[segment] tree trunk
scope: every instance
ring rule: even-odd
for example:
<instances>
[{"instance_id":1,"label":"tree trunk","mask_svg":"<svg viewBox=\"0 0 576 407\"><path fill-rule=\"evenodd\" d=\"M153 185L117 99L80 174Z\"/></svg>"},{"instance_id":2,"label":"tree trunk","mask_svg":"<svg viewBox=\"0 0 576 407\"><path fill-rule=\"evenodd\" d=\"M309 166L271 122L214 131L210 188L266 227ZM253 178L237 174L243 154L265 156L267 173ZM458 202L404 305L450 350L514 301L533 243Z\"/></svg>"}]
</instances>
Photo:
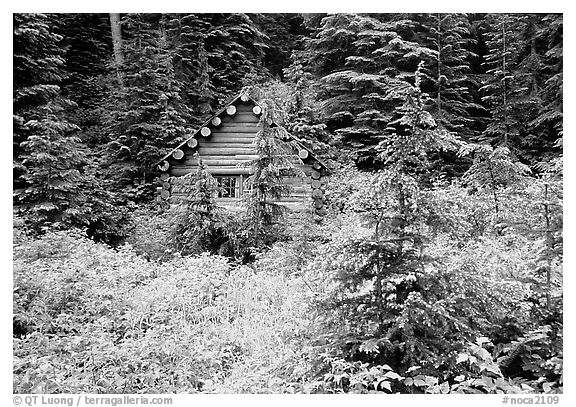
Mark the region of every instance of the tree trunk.
<instances>
[{"instance_id":1,"label":"tree trunk","mask_svg":"<svg viewBox=\"0 0 576 407\"><path fill-rule=\"evenodd\" d=\"M442 48L441 39L441 18L442 18L441 14L436 15L438 19L437 26L437 41L436 45L438 54L437 59L437 79L438 87L437 100L436 102L437 106L437 110L438 122L442 125L442 104L441 95L442 89L441 74L441 52Z\"/></svg>"},{"instance_id":2,"label":"tree trunk","mask_svg":"<svg viewBox=\"0 0 576 407\"><path fill-rule=\"evenodd\" d=\"M553 245L553 238L550 221L549 202L548 183L543 184L545 188L544 195L544 204L546 228L546 246L547 250L546 257L547 262L546 273L546 309L550 310L551 297L550 293L551 289L551 275L552 261L551 261Z\"/></svg>"},{"instance_id":3,"label":"tree trunk","mask_svg":"<svg viewBox=\"0 0 576 407\"><path fill-rule=\"evenodd\" d=\"M110 17L111 31L113 47L114 57L118 83L121 88L124 86L123 79L122 68L124 64L124 58L122 42L121 24L120 15L119 13L110 13Z\"/></svg>"},{"instance_id":4,"label":"tree trunk","mask_svg":"<svg viewBox=\"0 0 576 407\"><path fill-rule=\"evenodd\" d=\"M384 304L382 284L382 277L381 250L380 228L384 215L384 209L380 208L380 213L376 222L375 228L376 254L376 281L375 279L376 298L378 313L379 324L378 331L381 335L384 331Z\"/></svg>"},{"instance_id":5,"label":"tree trunk","mask_svg":"<svg viewBox=\"0 0 576 407\"><path fill-rule=\"evenodd\" d=\"M507 68L506 61L507 46L506 39L506 23L505 19L502 23L502 39L503 37L502 46L502 76L503 74L502 83L503 100L504 122L504 145L508 147L508 112L507 97L506 78L507 74L506 69Z\"/></svg>"},{"instance_id":6,"label":"tree trunk","mask_svg":"<svg viewBox=\"0 0 576 407\"><path fill-rule=\"evenodd\" d=\"M499 203L497 195L497 189L495 178L492 167L491 163L488 163L489 167L489 172L491 180L491 191L492 189L493 198L495 206L496 219L499 221L500 218Z\"/></svg>"}]
</instances>

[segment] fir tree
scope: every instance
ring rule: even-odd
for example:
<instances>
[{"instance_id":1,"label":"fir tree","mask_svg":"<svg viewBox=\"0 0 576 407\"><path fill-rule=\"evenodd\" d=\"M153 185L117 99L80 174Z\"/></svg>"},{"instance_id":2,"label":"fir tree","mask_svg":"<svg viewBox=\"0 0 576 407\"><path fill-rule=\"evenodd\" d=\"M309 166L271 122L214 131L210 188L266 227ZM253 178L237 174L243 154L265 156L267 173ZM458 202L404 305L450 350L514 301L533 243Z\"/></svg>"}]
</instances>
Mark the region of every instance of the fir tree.
<instances>
[{"instance_id":1,"label":"fir tree","mask_svg":"<svg viewBox=\"0 0 576 407\"><path fill-rule=\"evenodd\" d=\"M263 111L260 121L262 128L258 133L254 141L258 158L249 164L253 172L245 181L248 191L244 198L248 237L256 248L269 244L273 239L274 233L271 233L276 223L283 214L284 207L276 202L290 193L291 188L282 181L286 177L295 177L303 175L301 171L294 166L296 157L292 155L292 149L287 141L288 137L286 129L277 123L282 124L284 112L276 108L273 102L265 100L261 102Z\"/></svg>"},{"instance_id":2,"label":"fir tree","mask_svg":"<svg viewBox=\"0 0 576 407\"><path fill-rule=\"evenodd\" d=\"M185 193L185 198L172 210L176 213L171 235L172 243L176 250L183 255L196 254L207 252L217 253L220 246L224 240L224 233L222 229L222 220L217 207L215 199L217 188L217 182L208 171L206 166L200 160L197 170L179 179L174 181L181 185L180 190Z\"/></svg>"},{"instance_id":3,"label":"fir tree","mask_svg":"<svg viewBox=\"0 0 576 407\"><path fill-rule=\"evenodd\" d=\"M405 201L409 196L403 192L403 184L410 185L424 185L430 177L431 164L430 157L433 152L453 150L460 144L455 137L444 129L438 127L433 117L425 108L428 96L420 90L422 73L424 63L422 61L415 75L415 86L405 84L394 91L404 95L405 102L394 110L394 115L377 147L379 160L384 170L392 175L391 179L397 176L399 180L396 185L399 191L400 210L404 217L408 216L408 205Z\"/></svg>"},{"instance_id":4,"label":"fir tree","mask_svg":"<svg viewBox=\"0 0 576 407\"><path fill-rule=\"evenodd\" d=\"M527 102L520 111L524 130L524 134L521 140L522 155L532 162L536 161L543 163L550 161L562 146L563 124L563 95L562 91L563 81L563 24L561 15L550 14L546 15L531 15L527 17L528 22L525 34L526 40L525 55L519 66L525 83Z\"/></svg>"},{"instance_id":5,"label":"fir tree","mask_svg":"<svg viewBox=\"0 0 576 407\"><path fill-rule=\"evenodd\" d=\"M258 14L249 14L250 19L254 22L265 37L263 42L267 45L264 50L264 57L262 63L272 76L281 79L285 78L284 68L290 64L290 60L292 53L301 48L301 36L309 31L304 26L304 19L301 14L277 13Z\"/></svg>"},{"instance_id":6,"label":"fir tree","mask_svg":"<svg viewBox=\"0 0 576 407\"><path fill-rule=\"evenodd\" d=\"M329 136L326 131L326 127L321 118L321 111L316 103L317 90L311 74L305 71L302 63L296 62L284 70L287 82L272 81L261 87L264 95L268 98L275 101L286 114L286 128L293 138L303 144L314 152L326 155L328 151Z\"/></svg>"},{"instance_id":7,"label":"fir tree","mask_svg":"<svg viewBox=\"0 0 576 407\"><path fill-rule=\"evenodd\" d=\"M561 20L552 15L548 16L532 14L525 15L491 15L487 16L488 29L486 35L489 39L487 43L489 52L486 58L487 75L485 85L481 90L484 94L483 100L489 103L492 118L480 141L490 142L494 146L503 145L509 148L513 156L525 162L547 161L550 154L556 148L554 144L561 136L562 98L561 94L562 74L562 47ZM556 50L550 53L546 51L549 47ZM558 24L547 24L554 21Z\"/></svg>"},{"instance_id":8,"label":"fir tree","mask_svg":"<svg viewBox=\"0 0 576 407\"><path fill-rule=\"evenodd\" d=\"M65 51L66 70L68 75L62 82L62 93L77 104L76 108L66 112L69 119L83 130L78 135L89 148L87 161L97 160L101 153L101 145L108 141L104 125L105 119L108 115L108 107L106 101L111 88L115 87L110 84L110 57L112 50L110 40L110 28L107 14L99 14L87 13L83 14L59 14L57 28L59 33L63 36L62 47Z\"/></svg>"},{"instance_id":9,"label":"fir tree","mask_svg":"<svg viewBox=\"0 0 576 407\"><path fill-rule=\"evenodd\" d=\"M215 88L211 80L211 76L214 70L209 64L205 44L211 25L203 16L194 14L167 14L165 17L168 37L172 45L172 59L176 77L182 84L182 99L192 110L191 120L193 125L199 125L213 109L217 102Z\"/></svg>"},{"instance_id":10,"label":"fir tree","mask_svg":"<svg viewBox=\"0 0 576 407\"><path fill-rule=\"evenodd\" d=\"M38 110L50 101L60 98L60 84L64 77L63 70L64 62L59 44L62 38L51 30L52 19L49 15L37 14L14 14L13 18L14 32L13 36L14 46L13 67L14 65L13 86L14 132L13 136L14 174L15 185L19 184L19 176L25 169L22 165L19 157L22 150L20 144L25 141L31 130L25 125L30 119L42 119L42 113Z\"/></svg>"},{"instance_id":11,"label":"fir tree","mask_svg":"<svg viewBox=\"0 0 576 407\"><path fill-rule=\"evenodd\" d=\"M206 14L201 17L211 25L206 35L205 47L207 55L208 64L213 70L210 77L220 104L233 93L238 92L242 87L255 84L261 81L263 77L267 77L268 73L262 66L266 38L247 14L233 13L231 14Z\"/></svg>"},{"instance_id":12,"label":"fir tree","mask_svg":"<svg viewBox=\"0 0 576 407\"><path fill-rule=\"evenodd\" d=\"M433 348L435 354L442 354L446 349L442 338L447 335L459 335L460 327L428 304L436 300L429 290L433 280L425 271L424 266L430 260L424 251L426 238L418 231L420 181L430 168L428 153L451 145L453 141L446 131L438 128L431 114L425 110L425 95L420 91L421 66L415 74L415 85L407 85L397 90L405 95L405 103L396 110L397 118L393 121L394 131L388 133L378 146L379 158L385 167L370 177L371 196L365 197L370 205L363 205L363 215L373 231L370 235L348 240L345 247L338 248L345 255L332 254L340 259L339 266L333 271L337 285L336 294L327 305L336 314L343 315L349 329L341 335L334 334L336 341L349 350L345 353L350 359L392 364L394 369L402 370L417 362ZM436 321L436 325L421 326L421 318Z\"/></svg>"},{"instance_id":13,"label":"fir tree","mask_svg":"<svg viewBox=\"0 0 576 407\"><path fill-rule=\"evenodd\" d=\"M471 38L470 25L465 15L459 14L444 14L437 13L424 16L422 24L423 36L423 42L436 52L435 58L428 60L422 71L423 76L422 85L423 89L428 89L428 93L434 102L432 112L438 125L466 139L470 139L474 136L475 122L474 112L484 109L479 105L474 103L473 92L477 91L470 66L471 59L476 56L470 49Z\"/></svg>"},{"instance_id":14,"label":"fir tree","mask_svg":"<svg viewBox=\"0 0 576 407\"><path fill-rule=\"evenodd\" d=\"M328 128L336 133L338 140L337 144L355 150L355 159L361 166L370 167L376 154L375 148L389 121L394 107L401 103L403 95L395 91L403 83L407 83L412 77L406 74L406 70L416 69L417 59L433 55L433 51L405 39L398 33L403 27L404 21L389 21L383 22L368 16L340 14L326 17L322 21L322 26L310 41L308 50L316 55L310 65L314 73L321 75L322 89L318 96L322 101Z\"/></svg>"},{"instance_id":15,"label":"fir tree","mask_svg":"<svg viewBox=\"0 0 576 407\"><path fill-rule=\"evenodd\" d=\"M68 121L65 114L67 108L74 106L73 102L63 97L59 86L65 76L63 53L60 43L63 38L54 32L54 16L41 14L14 14L14 162L15 166L14 189L15 202L28 218L33 228L38 231L45 225L58 223L67 224L86 224L86 209L80 205L83 195L80 186L83 178L80 169L84 162L79 139L74 134L79 128Z\"/></svg>"},{"instance_id":16,"label":"fir tree","mask_svg":"<svg viewBox=\"0 0 576 407\"><path fill-rule=\"evenodd\" d=\"M130 14L123 17L127 35L125 41L124 88L119 92L112 93L117 110L111 118L109 125L112 141L107 145L115 163L111 168L114 172L113 176L131 199L148 199L152 197L153 189L151 184L154 178L154 164L170 146L183 140L190 131L190 109L181 99L183 83L177 79L172 59L172 54L166 32L165 22L161 16Z\"/></svg>"},{"instance_id":17,"label":"fir tree","mask_svg":"<svg viewBox=\"0 0 576 407\"><path fill-rule=\"evenodd\" d=\"M264 42L266 38L258 29L254 22L246 14L167 14L165 18L168 35L173 47L173 61L177 79L183 83L182 97L193 110L192 117L194 124L200 124L214 108L255 77L266 72L261 65L265 46Z\"/></svg>"},{"instance_id":18,"label":"fir tree","mask_svg":"<svg viewBox=\"0 0 576 407\"><path fill-rule=\"evenodd\" d=\"M516 69L520 47L518 34L521 30L521 23L516 16L508 14L489 14L487 18L488 28L486 32L488 52L485 63L487 75L480 90L483 94L482 100L487 104L491 116L491 120L479 141L491 143L493 145L502 145L512 149L513 154L518 141L520 124L512 111L520 96L521 90L517 82Z\"/></svg>"},{"instance_id":19,"label":"fir tree","mask_svg":"<svg viewBox=\"0 0 576 407\"><path fill-rule=\"evenodd\" d=\"M464 174L463 179L471 185L481 189L485 188L489 189L493 197L494 207L496 218L499 218L501 214L499 192L502 188L512 185L530 172L529 168L512 157L509 149L503 145L495 148L489 145L468 144L462 148L459 154L464 155L473 153L474 157L474 161L468 171Z\"/></svg>"}]
</instances>

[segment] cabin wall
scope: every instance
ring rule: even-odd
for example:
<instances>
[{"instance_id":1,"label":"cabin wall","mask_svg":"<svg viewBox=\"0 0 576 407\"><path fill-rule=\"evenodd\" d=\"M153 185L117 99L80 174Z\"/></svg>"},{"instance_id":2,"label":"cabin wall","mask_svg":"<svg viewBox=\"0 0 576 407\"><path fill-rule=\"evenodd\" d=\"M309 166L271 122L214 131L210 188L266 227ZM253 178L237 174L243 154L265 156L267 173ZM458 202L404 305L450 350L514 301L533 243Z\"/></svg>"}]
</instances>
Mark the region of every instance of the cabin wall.
<instances>
[{"instance_id":1,"label":"cabin wall","mask_svg":"<svg viewBox=\"0 0 576 407\"><path fill-rule=\"evenodd\" d=\"M184 156L180 161L173 158L170 161L170 176L181 176L195 170L198 164L198 156L202 159L203 163L208 166L210 174L249 174L249 167L242 167L258 157L253 142L259 129L258 125L260 117L253 112L253 105L248 103L240 103L236 106L236 114L230 115L224 112L219 116L222 121L218 126L211 124L208 127L211 133L206 138L199 134L197 138L198 144L195 148L185 147Z\"/></svg>"},{"instance_id":2,"label":"cabin wall","mask_svg":"<svg viewBox=\"0 0 576 407\"><path fill-rule=\"evenodd\" d=\"M291 187L289 195L281 197L277 202L287 207L292 210L298 210L312 208L323 208L323 195L326 178L322 179L321 190L322 196L318 199L313 198L314 188L312 188L312 181L311 174L313 170L311 165L299 165L299 169L303 171L306 176L302 177L287 177L283 179L283 183ZM178 183L174 180L181 177L169 177L163 184L163 188L169 192L169 198L171 203L178 203L185 195L184 191L178 188ZM217 198L216 201L218 205L228 209L235 210L239 209L241 205L241 198ZM249 173L243 176L248 177Z\"/></svg>"},{"instance_id":3,"label":"cabin wall","mask_svg":"<svg viewBox=\"0 0 576 407\"><path fill-rule=\"evenodd\" d=\"M247 178L251 173L250 162L258 158L256 149L253 143L259 130L260 115L253 112L254 103L238 101L234 106L236 110L234 114L230 114L225 110L218 116L222 122L212 122L200 131L194 139L183 145L178 153L167 159L169 167L161 176L160 201L165 204L178 202L185 196L173 179L196 171L200 158L207 167L208 172L215 176L239 176L243 179ZM314 208L319 215L324 209L323 195L325 183L324 169L315 161L308 157L302 160L305 162L294 165L304 173L305 177L285 177L285 183L291 186L292 190L289 196L282 197L278 202L292 210ZM218 205L231 210L238 210L241 205L241 198L217 198Z\"/></svg>"}]
</instances>

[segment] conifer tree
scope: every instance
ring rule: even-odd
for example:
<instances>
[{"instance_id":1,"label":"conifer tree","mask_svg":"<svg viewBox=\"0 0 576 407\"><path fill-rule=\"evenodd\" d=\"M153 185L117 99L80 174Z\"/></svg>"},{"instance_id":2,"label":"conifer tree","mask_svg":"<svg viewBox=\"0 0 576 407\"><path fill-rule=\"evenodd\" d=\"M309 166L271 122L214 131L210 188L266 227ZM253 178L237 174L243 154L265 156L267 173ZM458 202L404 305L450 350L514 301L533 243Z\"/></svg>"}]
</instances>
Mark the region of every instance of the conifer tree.
<instances>
[{"instance_id":1,"label":"conifer tree","mask_svg":"<svg viewBox=\"0 0 576 407\"><path fill-rule=\"evenodd\" d=\"M301 14L293 13L258 13L256 14L248 14L250 18L264 35L264 42L266 45L264 52L263 64L272 76L279 79L283 79L285 74L284 69L290 65L290 59L293 52L301 48L301 38L303 34L307 34L308 30L304 26L304 19Z\"/></svg>"},{"instance_id":2,"label":"conifer tree","mask_svg":"<svg viewBox=\"0 0 576 407\"><path fill-rule=\"evenodd\" d=\"M512 153L516 153L516 146L518 142L520 124L514 114L514 108L521 94L521 89L517 81L517 66L520 48L519 33L522 29L523 22L513 15L509 14L489 14L487 18L488 28L486 32L488 52L485 63L487 75L480 90L483 95L482 99L488 106L491 118L490 122L480 138L481 142L487 142L493 145L501 145L511 148Z\"/></svg>"},{"instance_id":3,"label":"conifer tree","mask_svg":"<svg viewBox=\"0 0 576 407\"><path fill-rule=\"evenodd\" d=\"M470 67L471 59L476 56L470 49L471 38L470 25L465 15L449 13L445 14L436 13L425 15L422 22L423 42L435 51L435 57L427 61L422 71L422 87L427 90L434 103L432 113L438 125L466 139L470 139L475 135L474 131L476 126L474 113L483 110L482 106L474 103L473 94L477 89Z\"/></svg>"},{"instance_id":4,"label":"conifer tree","mask_svg":"<svg viewBox=\"0 0 576 407\"><path fill-rule=\"evenodd\" d=\"M173 49L172 55L177 79L183 83L182 96L186 102L193 110L192 119L195 124L200 124L213 110L233 93L239 91L251 77L265 71L261 65L265 47L265 37L251 19L246 14L166 14L165 18L168 35Z\"/></svg>"},{"instance_id":5,"label":"conifer tree","mask_svg":"<svg viewBox=\"0 0 576 407\"><path fill-rule=\"evenodd\" d=\"M517 90L517 96L510 110L516 121L518 130L518 137L514 146L517 157L525 162L530 162L546 149L550 149L553 140L546 140L548 133L547 129L532 129L530 125L534 117L537 117L542 104L540 88L545 80L544 65L544 56L540 53L538 41L538 33L541 29L541 16L536 14L528 14L516 16L518 35L518 56L514 71L514 77ZM548 143L548 148L543 146Z\"/></svg>"},{"instance_id":6,"label":"conifer tree","mask_svg":"<svg viewBox=\"0 0 576 407\"><path fill-rule=\"evenodd\" d=\"M437 125L432 115L425 108L429 99L428 95L422 92L420 88L424 63L422 61L415 75L415 85L404 84L394 91L404 95L405 102L395 109L393 118L390 122L378 146L378 157L384 170L391 174L391 178L400 177L396 185L399 191L399 210L407 220L409 216L408 206L404 199L410 199L407 194L403 192L404 184L420 186L425 184L429 178L431 167L430 156L432 152L454 150L459 144L455 136Z\"/></svg>"},{"instance_id":7,"label":"conifer tree","mask_svg":"<svg viewBox=\"0 0 576 407\"><path fill-rule=\"evenodd\" d=\"M484 188L489 189L492 195L496 217L499 218L501 214L500 206L499 191L504 187L512 185L530 172L529 168L512 157L509 149L504 146L495 147L485 144L468 144L461 149L459 154L464 155L472 153L474 161L468 171L464 174L463 179L474 187L482 189Z\"/></svg>"},{"instance_id":8,"label":"conifer tree","mask_svg":"<svg viewBox=\"0 0 576 407\"><path fill-rule=\"evenodd\" d=\"M191 14L165 14L167 34L173 50L172 57L176 77L182 84L182 96L184 103L191 108L191 124L195 126L200 124L213 109L217 102L217 96L211 78L214 69L210 66L206 49L206 40L212 27L208 20L201 15Z\"/></svg>"},{"instance_id":9,"label":"conifer tree","mask_svg":"<svg viewBox=\"0 0 576 407\"><path fill-rule=\"evenodd\" d=\"M246 215L248 238L253 243L253 247L260 247L269 243L272 236L271 232L275 224L283 214L284 207L277 203L279 199L289 194L291 189L283 180L286 177L303 176L302 171L295 167L295 160L300 160L292 153L292 149L287 139L287 131L282 125L284 112L276 108L273 102L266 100L261 102L263 112L260 121L262 129L258 132L254 141L258 157L249 164L253 172L245 181L245 187L248 191L244 197L244 203L246 210Z\"/></svg>"},{"instance_id":10,"label":"conifer tree","mask_svg":"<svg viewBox=\"0 0 576 407\"><path fill-rule=\"evenodd\" d=\"M14 67L13 86L14 131L13 138L14 168L15 172L14 179L17 185L20 175L24 170L19 157L22 150L20 144L27 139L30 129L25 125L30 119L42 117L38 109L60 96L60 84L64 78L62 52L58 45L62 38L49 29L53 20L49 15L37 14L14 14L13 19L14 31L13 35L14 47L13 65Z\"/></svg>"},{"instance_id":11,"label":"conifer tree","mask_svg":"<svg viewBox=\"0 0 576 407\"><path fill-rule=\"evenodd\" d=\"M174 210L176 214L171 234L172 243L176 250L183 255L198 254L206 251L216 253L219 247L223 242L223 232L221 228L221 220L215 200L216 193L218 186L216 181L208 171L200 159L197 170L174 181L181 185L180 190L186 195Z\"/></svg>"},{"instance_id":12,"label":"conifer tree","mask_svg":"<svg viewBox=\"0 0 576 407\"><path fill-rule=\"evenodd\" d=\"M523 17L527 24L523 36L525 45L522 59L519 64L519 69L525 90L524 95L524 102L518 107L520 120L523 125L523 133L520 143L523 157L531 162L545 163L551 160L561 148L563 131L563 96L562 92L563 78L563 29L562 15L549 14L547 15L533 14Z\"/></svg>"},{"instance_id":13,"label":"conifer tree","mask_svg":"<svg viewBox=\"0 0 576 407\"><path fill-rule=\"evenodd\" d=\"M487 127L476 141L489 143L493 146L506 144L513 156L526 163L530 162L547 161L559 146L554 145L561 133L562 105L561 101L562 67L562 18L558 15L528 14L489 14L485 16L475 17L480 32L479 43L485 43L487 50L482 67L487 70L483 76L483 86L479 89L483 102L490 114L487 120ZM551 95L555 101L548 99Z\"/></svg>"},{"instance_id":14,"label":"conifer tree","mask_svg":"<svg viewBox=\"0 0 576 407\"><path fill-rule=\"evenodd\" d=\"M125 39L124 88L119 92L113 93L116 109L109 121L111 140L108 147L113 156L112 175L123 188L130 199L151 199L154 190L151 184L154 178L154 165L169 147L183 140L190 130L190 109L181 98L183 83L177 79L173 63L164 20L158 15L127 14L123 18L127 34Z\"/></svg>"},{"instance_id":15,"label":"conifer tree","mask_svg":"<svg viewBox=\"0 0 576 407\"><path fill-rule=\"evenodd\" d=\"M425 237L418 231L420 180L429 170L428 153L453 144L449 133L437 126L431 114L425 110L426 97L420 89L422 63L415 76L415 86L406 84L403 89L395 89L405 95L405 103L395 111L399 115L394 122L394 130L388 133L378 146L379 158L384 165L383 169L370 176L370 196L366 198L370 205L364 205L366 222L372 226L373 231L370 235L348 240L339 250L342 254L332 254L339 258L339 265L334 273L337 284L336 294L329 305L334 313L343 315L349 326L349 331L335 334L335 339L348 349L350 359L391 364L394 369L402 370L421 360L433 348L435 354L442 354L447 349L442 338L446 335L459 335L459 327L431 305L436 299L429 289L433 281L423 268L429 259L424 252ZM437 321L435 327L422 321ZM415 335L415 329L423 335Z\"/></svg>"},{"instance_id":16,"label":"conifer tree","mask_svg":"<svg viewBox=\"0 0 576 407\"><path fill-rule=\"evenodd\" d=\"M63 50L60 46L62 37L54 32L54 16L41 14L14 14L14 92L13 96L14 110L14 198L19 210L23 210L34 229L38 231L44 226L55 223L68 224L80 224L85 223L86 208L80 206L83 196L80 186L83 178L80 170L84 162L79 139L74 134L79 128L67 120L65 112L67 108L74 106L72 102L61 95L60 84L65 76Z\"/></svg>"},{"instance_id":17,"label":"conifer tree","mask_svg":"<svg viewBox=\"0 0 576 407\"><path fill-rule=\"evenodd\" d=\"M286 125L288 132L297 140L302 143L316 153L320 153L326 156L329 148L329 136L326 130L326 126L322 121L321 114L321 110L316 102L318 90L316 88L316 83L312 77L311 73L306 71L299 56L295 54L293 56L295 60L289 67L284 69L284 75L287 81L285 82L271 82L271 93L267 88L265 93L270 93L278 100L283 102L282 107L287 116ZM276 89L278 94L274 94Z\"/></svg>"},{"instance_id":18,"label":"conifer tree","mask_svg":"<svg viewBox=\"0 0 576 407\"><path fill-rule=\"evenodd\" d=\"M101 150L102 144L108 141L104 125L105 119L108 115L108 107L106 101L112 88L117 87L110 76L110 57L112 50L108 15L104 14L85 13L81 14L58 14L59 23L56 27L59 34L63 36L62 45L66 66L67 77L62 81L62 91L65 96L75 102L77 106L67 112L67 117L83 130L78 134L83 143L90 147L86 152L88 161L92 163L97 160L102 154Z\"/></svg>"},{"instance_id":19,"label":"conifer tree","mask_svg":"<svg viewBox=\"0 0 576 407\"><path fill-rule=\"evenodd\" d=\"M263 77L268 77L268 72L262 67L262 60L264 56L265 42L265 37L248 15L240 13L232 13L228 14L206 14L201 17L211 25L206 35L205 46L208 64L212 70L210 77L219 103L221 103L233 93L239 91L245 86L252 85L261 81Z\"/></svg>"},{"instance_id":20,"label":"conifer tree","mask_svg":"<svg viewBox=\"0 0 576 407\"><path fill-rule=\"evenodd\" d=\"M337 134L339 144L355 151L355 159L359 164L370 168L376 155L375 148L389 121L394 107L402 103L402 94L395 91L403 83L409 83L420 59L432 56L433 51L412 41L405 40L397 31L402 31L405 22L401 20L381 21L371 16L340 14L325 17L319 30L309 42L308 49L315 55L311 63L311 70L321 77L322 88L318 96L322 101L328 128Z\"/></svg>"}]
</instances>

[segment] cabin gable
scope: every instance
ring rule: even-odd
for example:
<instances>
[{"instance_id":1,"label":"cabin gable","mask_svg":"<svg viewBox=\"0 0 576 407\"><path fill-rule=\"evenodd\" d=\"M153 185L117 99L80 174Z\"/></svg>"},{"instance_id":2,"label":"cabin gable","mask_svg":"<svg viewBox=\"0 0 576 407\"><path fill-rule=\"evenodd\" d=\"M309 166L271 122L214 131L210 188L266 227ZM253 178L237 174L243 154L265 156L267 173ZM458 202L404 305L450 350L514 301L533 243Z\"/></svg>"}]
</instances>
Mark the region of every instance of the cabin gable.
<instances>
[{"instance_id":1,"label":"cabin gable","mask_svg":"<svg viewBox=\"0 0 576 407\"><path fill-rule=\"evenodd\" d=\"M214 175L221 174L249 174L249 168L245 166L252 160L257 158L255 147L253 143L259 130L259 115L253 114L253 106L246 102L230 105L235 107L233 114L225 113L215 117L220 120L211 120L209 124L201 128L199 133L181 148L184 154L183 158L178 160L172 156L169 160L171 169L170 174L174 176L179 176L189 173L191 168L195 168L198 164L198 156L208 168L210 173Z\"/></svg>"},{"instance_id":2,"label":"cabin gable","mask_svg":"<svg viewBox=\"0 0 576 407\"><path fill-rule=\"evenodd\" d=\"M177 189L173 179L196 171L200 158L207 167L208 172L217 180L220 188L217 204L232 209L240 204L245 188L245 180L251 173L250 162L258 158L254 143L257 133L262 129L259 125L262 109L256 102L246 96L242 95L233 100L202 125L195 133L165 156L158 166L161 172L160 202L166 203L177 201L183 197L183 193ZM285 177L284 182L292 187L290 195L281 199L277 202L292 209L314 208L318 214L325 214L323 198L327 169L311 152L301 145L295 153L295 166L303 172L304 177Z\"/></svg>"}]
</instances>

